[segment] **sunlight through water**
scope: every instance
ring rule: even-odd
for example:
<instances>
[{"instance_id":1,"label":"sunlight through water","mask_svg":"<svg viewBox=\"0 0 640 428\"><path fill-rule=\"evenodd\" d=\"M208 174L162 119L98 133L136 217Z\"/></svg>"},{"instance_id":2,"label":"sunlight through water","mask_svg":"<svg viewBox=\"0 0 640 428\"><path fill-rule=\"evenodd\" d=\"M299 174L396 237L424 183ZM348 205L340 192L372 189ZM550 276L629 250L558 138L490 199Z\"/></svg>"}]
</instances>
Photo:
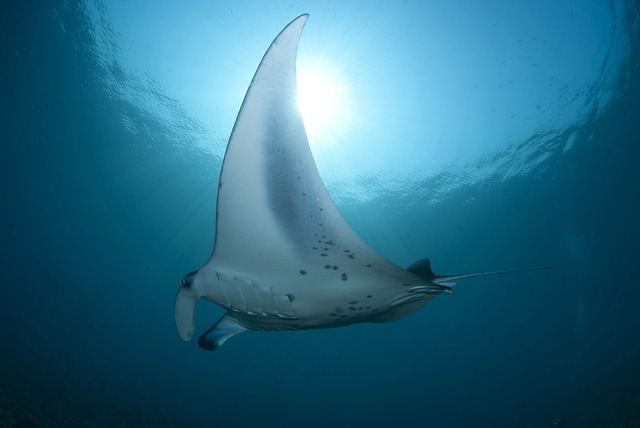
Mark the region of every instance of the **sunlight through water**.
<instances>
[{"instance_id":1,"label":"sunlight through water","mask_svg":"<svg viewBox=\"0 0 640 428\"><path fill-rule=\"evenodd\" d=\"M316 143L326 139L327 132L344 114L343 109L345 92L343 84L328 71L315 71L307 69L303 69L298 72L297 78L298 82L298 105L304 120L305 128L310 142Z\"/></svg>"}]
</instances>

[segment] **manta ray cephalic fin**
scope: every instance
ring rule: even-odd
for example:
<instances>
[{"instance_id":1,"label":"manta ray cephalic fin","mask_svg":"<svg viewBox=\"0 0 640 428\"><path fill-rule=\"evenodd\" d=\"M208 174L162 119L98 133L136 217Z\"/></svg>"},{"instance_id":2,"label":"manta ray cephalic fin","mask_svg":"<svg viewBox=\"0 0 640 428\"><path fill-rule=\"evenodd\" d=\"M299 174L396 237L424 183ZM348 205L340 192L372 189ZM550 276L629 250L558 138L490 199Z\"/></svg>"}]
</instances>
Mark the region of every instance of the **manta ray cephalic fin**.
<instances>
[{"instance_id":1,"label":"manta ray cephalic fin","mask_svg":"<svg viewBox=\"0 0 640 428\"><path fill-rule=\"evenodd\" d=\"M240 324L236 318L226 313L222 318L215 323L212 327L200 336L198 343L203 349L214 351L224 344L226 340L235 335L248 330Z\"/></svg>"}]
</instances>

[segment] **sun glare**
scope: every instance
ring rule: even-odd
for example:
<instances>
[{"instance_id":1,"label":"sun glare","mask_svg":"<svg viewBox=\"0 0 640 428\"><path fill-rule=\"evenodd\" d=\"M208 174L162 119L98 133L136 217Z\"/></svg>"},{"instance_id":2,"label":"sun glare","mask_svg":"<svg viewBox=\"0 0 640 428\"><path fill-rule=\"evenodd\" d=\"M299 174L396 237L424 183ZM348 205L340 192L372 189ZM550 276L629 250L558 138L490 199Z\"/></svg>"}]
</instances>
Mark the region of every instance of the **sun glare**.
<instances>
[{"instance_id":1,"label":"sun glare","mask_svg":"<svg viewBox=\"0 0 640 428\"><path fill-rule=\"evenodd\" d=\"M344 90L339 80L327 72L320 72L302 69L304 70L299 70L297 77L298 85L298 106L301 112L309 139L311 144L318 144L325 134L338 124L343 114L342 108L344 104Z\"/></svg>"}]
</instances>

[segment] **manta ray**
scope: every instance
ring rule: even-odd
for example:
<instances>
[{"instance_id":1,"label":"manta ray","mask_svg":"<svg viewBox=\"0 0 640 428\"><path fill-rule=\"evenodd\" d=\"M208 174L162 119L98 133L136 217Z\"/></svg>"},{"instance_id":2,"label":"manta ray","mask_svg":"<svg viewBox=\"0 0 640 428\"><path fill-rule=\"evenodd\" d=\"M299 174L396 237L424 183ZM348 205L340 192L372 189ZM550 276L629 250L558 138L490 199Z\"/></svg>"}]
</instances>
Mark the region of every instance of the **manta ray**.
<instances>
[{"instance_id":1,"label":"manta ray","mask_svg":"<svg viewBox=\"0 0 640 428\"><path fill-rule=\"evenodd\" d=\"M340 327L363 322L383 323L400 319L415 311L441 293L452 293L455 279L509 272L516 270L442 276L433 273L429 259L420 260L405 269L376 253L351 229L334 204L322 181L311 153L301 114L297 106L296 60L298 43L308 15L304 14L291 21L273 41L262 59L245 96L230 137L222 165L218 188L214 250L210 258L200 269L182 277L175 304L175 321L181 338L188 341L193 337L196 302L202 297L224 308L226 313L198 339L199 346L207 350L216 350L231 337L247 330L274 331Z\"/></svg>"}]
</instances>

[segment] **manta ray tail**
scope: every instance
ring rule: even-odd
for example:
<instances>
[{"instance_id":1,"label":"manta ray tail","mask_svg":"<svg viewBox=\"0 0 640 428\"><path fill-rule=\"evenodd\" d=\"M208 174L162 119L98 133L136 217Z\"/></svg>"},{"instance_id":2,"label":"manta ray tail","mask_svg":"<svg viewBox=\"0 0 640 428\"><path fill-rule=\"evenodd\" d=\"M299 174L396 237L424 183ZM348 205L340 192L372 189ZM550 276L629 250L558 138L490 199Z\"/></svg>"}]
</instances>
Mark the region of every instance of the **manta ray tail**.
<instances>
[{"instance_id":1,"label":"manta ray tail","mask_svg":"<svg viewBox=\"0 0 640 428\"><path fill-rule=\"evenodd\" d=\"M428 258L417 261L407 268L408 271L422 278L430 281L434 283L442 285L446 287L445 292L452 293L452 288L455 284L448 281L464 278L509 273L527 271L550 269L550 267L544 267L530 268L507 270L484 272L466 274L448 275L436 275L431 268L430 260Z\"/></svg>"}]
</instances>

